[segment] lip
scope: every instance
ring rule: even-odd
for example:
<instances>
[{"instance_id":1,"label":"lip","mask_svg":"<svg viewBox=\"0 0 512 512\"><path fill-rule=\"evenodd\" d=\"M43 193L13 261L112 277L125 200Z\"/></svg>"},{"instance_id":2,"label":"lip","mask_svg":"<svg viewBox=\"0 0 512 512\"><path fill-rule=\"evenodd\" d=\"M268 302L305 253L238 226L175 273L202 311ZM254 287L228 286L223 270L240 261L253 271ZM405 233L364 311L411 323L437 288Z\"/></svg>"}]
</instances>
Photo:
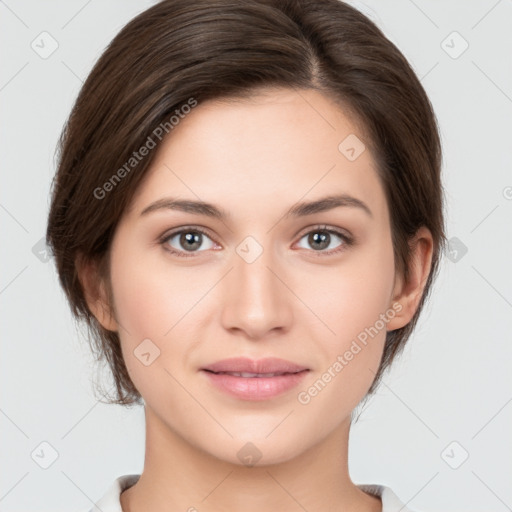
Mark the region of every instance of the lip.
<instances>
[{"instance_id":1,"label":"lip","mask_svg":"<svg viewBox=\"0 0 512 512\"><path fill-rule=\"evenodd\" d=\"M269 399L285 393L298 385L310 370L306 370L296 373L290 373L278 376L270 377L240 377L222 373L218 374L202 369L202 373L206 375L210 383L222 391L237 398L256 401Z\"/></svg>"},{"instance_id":2,"label":"lip","mask_svg":"<svg viewBox=\"0 0 512 512\"><path fill-rule=\"evenodd\" d=\"M237 372L260 373L294 373L309 369L307 367L282 359L273 357L256 360L244 357L238 357L221 360L202 368L202 370L208 370L215 373L222 372Z\"/></svg>"},{"instance_id":3,"label":"lip","mask_svg":"<svg viewBox=\"0 0 512 512\"><path fill-rule=\"evenodd\" d=\"M233 358L219 361L200 370L208 378L209 382L223 392L240 399L257 401L269 399L283 394L297 386L309 371L306 367L279 358L269 358L258 360L253 360L246 358ZM261 374L274 373L282 373L284 374L270 377L248 377L236 376L217 372L228 372Z\"/></svg>"}]
</instances>

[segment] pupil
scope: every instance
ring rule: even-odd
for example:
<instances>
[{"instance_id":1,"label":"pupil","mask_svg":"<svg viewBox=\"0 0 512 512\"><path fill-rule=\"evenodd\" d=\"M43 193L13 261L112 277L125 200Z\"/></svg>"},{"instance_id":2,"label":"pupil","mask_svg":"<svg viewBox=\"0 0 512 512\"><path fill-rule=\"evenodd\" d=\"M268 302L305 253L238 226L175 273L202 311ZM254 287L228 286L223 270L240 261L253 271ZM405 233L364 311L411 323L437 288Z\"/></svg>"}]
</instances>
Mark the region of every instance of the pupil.
<instances>
[{"instance_id":1,"label":"pupil","mask_svg":"<svg viewBox=\"0 0 512 512\"><path fill-rule=\"evenodd\" d=\"M181 242L184 247L187 247L192 249L196 249L200 247L201 233L200 233L188 232L190 233L182 234L180 242Z\"/></svg>"},{"instance_id":2,"label":"pupil","mask_svg":"<svg viewBox=\"0 0 512 512\"><path fill-rule=\"evenodd\" d=\"M323 233L321 232L316 232L309 235L309 241L313 247L317 244L317 248L323 249L329 246L329 239L330 235L328 233L322 232L324 233L319 235L318 233Z\"/></svg>"}]
</instances>

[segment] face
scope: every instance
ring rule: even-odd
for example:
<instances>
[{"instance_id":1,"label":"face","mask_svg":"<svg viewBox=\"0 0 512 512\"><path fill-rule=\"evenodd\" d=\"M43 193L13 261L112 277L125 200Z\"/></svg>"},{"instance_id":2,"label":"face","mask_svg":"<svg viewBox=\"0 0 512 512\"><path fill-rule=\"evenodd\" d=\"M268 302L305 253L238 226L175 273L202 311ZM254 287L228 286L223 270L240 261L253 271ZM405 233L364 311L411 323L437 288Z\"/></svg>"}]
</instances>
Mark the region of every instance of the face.
<instances>
[{"instance_id":1,"label":"face","mask_svg":"<svg viewBox=\"0 0 512 512\"><path fill-rule=\"evenodd\" d=\"M368 145L364 150L364 137L340 108L318 92L279 89L238 102L209 102L197 105L159 146L157 156L113 237L110 262L116 321L127 369L158 427L218 458L239 464L238 449L251 441L265 457L266 464L288 460L337 431L369 389L380 362L387 330L395 329L399 304L392 300L395 293L395 273L388 207ZM203 369L225 358L244 357L253 360L276 357L308 369L296 377L278 377L257 383L258 377L215 377ZM214 206L209 208L193 208L190 203L200 201ZM276 393L277 379L291 387ZM327 197L345 196L344 201L321 202ZM219 386L228 379L231 393ZM181 208L170 200L189 201Z\"/></svg>"}]
</instances>

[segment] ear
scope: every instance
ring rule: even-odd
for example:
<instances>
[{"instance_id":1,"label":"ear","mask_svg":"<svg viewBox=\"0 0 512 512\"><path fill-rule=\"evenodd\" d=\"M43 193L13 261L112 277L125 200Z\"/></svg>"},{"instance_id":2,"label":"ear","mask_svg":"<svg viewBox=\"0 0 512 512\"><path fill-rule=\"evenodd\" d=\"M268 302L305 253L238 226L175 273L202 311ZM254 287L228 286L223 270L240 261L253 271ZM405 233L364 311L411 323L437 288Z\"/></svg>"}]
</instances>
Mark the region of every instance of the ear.
<instances>
[{"instance_id":1,"label":"ear","mask_svg":"<svg viewBox=\"0 0 512 512\"><path fill-rule=\"evenodd\" d=\"M79 280L82 286L88 306L91 312L101 325L106 329L112 331L118 331L118 327L112 312L112 307L107 290L109 285L101 274L98 262L85 260L83 256L79 255L76 260L76 266Z\"/></svg>"},{"instance_id":2,"label":"ear","mask_svg":"<svg viewBox=\"0 0 512 512\"><path fill-rule=\"evenodd\" d=\"M409 270L409 278L406 283L401 275L396 279L392 297L392 301L400 304L401 308L394 318L389 321L387 325L387 330L390 331L400 328L408 324L414 315L416 311L424 290L426 282L430 272L432 260L433 246L433 239L430 230L423 226L417 232L410 244L412 253ZM398 311L399 307L395 306L394 309Z\"/></svg>"}]
</instances>

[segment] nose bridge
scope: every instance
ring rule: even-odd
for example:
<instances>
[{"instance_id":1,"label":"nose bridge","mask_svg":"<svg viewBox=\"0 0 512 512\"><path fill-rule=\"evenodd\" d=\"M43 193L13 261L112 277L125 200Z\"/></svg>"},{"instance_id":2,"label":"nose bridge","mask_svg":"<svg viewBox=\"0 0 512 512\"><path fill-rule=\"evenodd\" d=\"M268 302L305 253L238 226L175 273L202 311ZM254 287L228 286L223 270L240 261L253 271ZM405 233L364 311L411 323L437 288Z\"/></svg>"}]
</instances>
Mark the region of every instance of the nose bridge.
<instances>
[{"instance_id":1,"label":"nose bridge","mask_svg":"<svg viewBox=\"0 0 512 512\"><path fill-rule=\"evenodd\" d=\"M278 260L277 255L271 246L268 236L263 245L253 236L248 236L237 245L233 257L233 270L229 273L222 315L224 327L228 329L236 328L245 331L248 336L255 338L264 336L266 332L278 328L287 328L291 319L291 307L289 293L284 285L276 274L285 280L281 275L283 267Z\"/></svg>"}]
</instances>

